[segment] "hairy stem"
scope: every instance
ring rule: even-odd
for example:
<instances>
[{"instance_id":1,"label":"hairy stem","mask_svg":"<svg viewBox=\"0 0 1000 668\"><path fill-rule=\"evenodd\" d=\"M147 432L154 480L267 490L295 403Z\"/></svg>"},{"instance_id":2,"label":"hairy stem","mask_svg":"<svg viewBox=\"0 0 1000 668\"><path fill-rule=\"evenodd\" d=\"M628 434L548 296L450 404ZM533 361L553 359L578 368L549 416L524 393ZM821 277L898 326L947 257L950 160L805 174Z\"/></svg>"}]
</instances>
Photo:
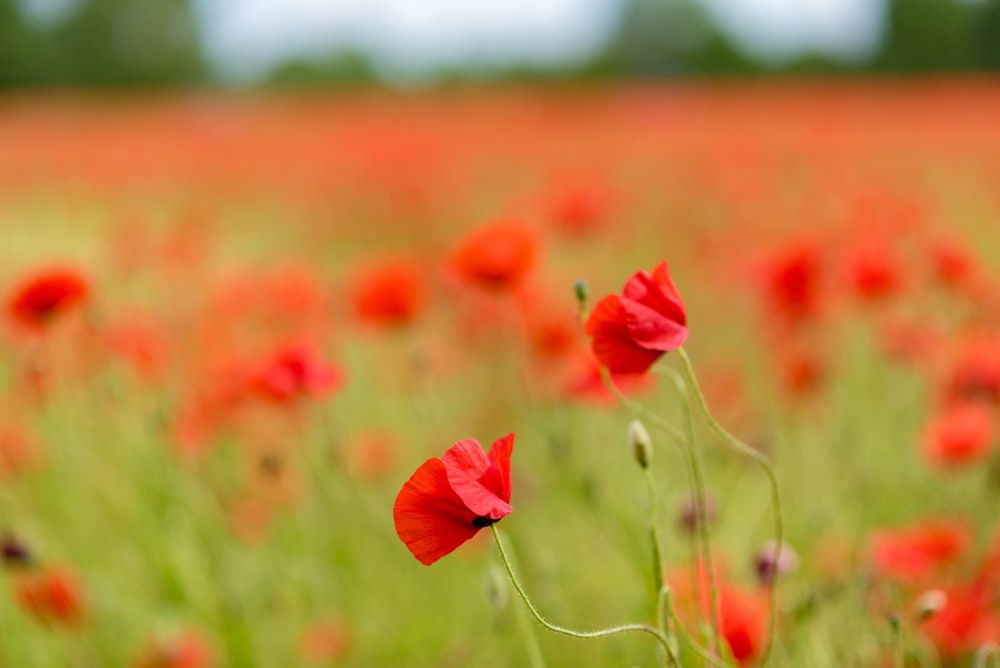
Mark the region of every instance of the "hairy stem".
<instances>
[{"instance_id":1,"label":"hairy stem","mask_svg":"<svg viewBox=\"0 0 1000 668\"><path fill-rule=\"evenodd\" d=\"M727 431L711 414L704 396L698 384L691 362L684 348L679 348L677 352L682 361L689 386L697 401L701 412L711 428L733 449L756 463L766 475L770 488L771 501L773 508L775 543L773 558L776 564L783 539L784 521L777 478L774 469L766 455L747 445ZM777 611L777 576L769 579L769 607L768 640L760 665L765 665L772 651L776 629Z\"/></svg>"},{"instance_id":2,"label":"hairy stem","mask_svg":"<svg viewBox=\"0 0 1000 668\"><path fill-rule=\"evenodd\" d=\"M651 626L643 624L628 624L592 631L577 631L551 623L542 616L530 599L514 573L511 563L497 528L495 524L490 526L502 563L513 586L529 611L538 623L550 631L576 638L585 639L606 637L628 632L637 632L644 633L653 637L657 640L666 652L673 664L677 665L677 658L667 638L657 629Z\"/></svg>"}]
</instances>

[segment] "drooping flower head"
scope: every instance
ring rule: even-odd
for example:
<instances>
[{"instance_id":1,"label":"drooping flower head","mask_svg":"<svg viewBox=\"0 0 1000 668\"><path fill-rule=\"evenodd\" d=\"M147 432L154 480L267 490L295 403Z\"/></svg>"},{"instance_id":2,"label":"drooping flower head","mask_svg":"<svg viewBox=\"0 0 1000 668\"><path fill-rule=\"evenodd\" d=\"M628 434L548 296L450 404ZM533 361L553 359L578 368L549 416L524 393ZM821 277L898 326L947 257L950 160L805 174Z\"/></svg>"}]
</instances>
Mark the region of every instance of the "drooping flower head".
<instances>
[{"instance_id":1,"label":"drooping flower head","mask_svg":"<svg viewBox=\"0 0 1000 668\"><path fill-rule=\"evenodd\" d=\"M598 361L613 373L643 373L665 353L681 347L687 338L686 311L680 295L669 274L667 263L662 261L651 273L639 271L628 280L621 295L608 295L596 304L586 323L586 333L592 337L592 349Z\"/></svg>"},{"instance_id":2,"label":"drooping flower head","mask_svg":"<svg viewBox=\"0 0 1000 668\"><path fill-rule=\"evenodd\" d=\"M439 458L432 458L423 463L403 486L396 499L393 511L396 533L414 556L423 564L429 565L451 552L470 539L481 529L498 521L511 512L509 502L511 494L510 459L515 438L513 433L495 441L488 455L476 439L460 439Z\"/></svg>"},{"instance_id":3,"label":"drooping flower head","mask_svg":"<svg viewBox=\"0 0 1000 668\"><path fill-rule=\"evenodd\" d=\"M86 300L89 292L88 280L79 272L70 268L58 267L40 271L27 278L15 288L8 301L8 311L15 320L30 329L41 330L61 314L69 311Z\"/></svg>"}]
</instances>

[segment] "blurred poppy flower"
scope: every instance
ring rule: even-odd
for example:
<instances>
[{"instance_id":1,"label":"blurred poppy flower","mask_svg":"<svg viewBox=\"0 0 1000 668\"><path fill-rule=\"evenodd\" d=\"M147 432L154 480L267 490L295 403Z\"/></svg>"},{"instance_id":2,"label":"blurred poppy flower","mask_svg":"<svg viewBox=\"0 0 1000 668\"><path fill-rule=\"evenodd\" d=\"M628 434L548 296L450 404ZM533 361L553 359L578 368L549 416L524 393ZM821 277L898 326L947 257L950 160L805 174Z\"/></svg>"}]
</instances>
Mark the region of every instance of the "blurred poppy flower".
<instances>
[{"instance_id":1,"label":"blurred poppy flower","mask_svg":"<svg viewBox=\"0 0 1000 668\"><path fill-rule=\"evenodd\" d=\"M300 398L323 396L340 385L343 379L340 369L323 361L313 347L302 344L293 344L277 350L261 364L251 378L250 387L266 398L279 403L291 402Z\"/></svg>"},{"instance_id":2,"label":"blurred poppy flower","mask_svg":"<svg viewBox=\"0 0 1000 668\"><path fill-rule=\"evenodd\" d=\"M924 439L924 454L931 463L948 467L955 467L973 463L983 458L994 442L995 428L995 421L992 408L978 401L965 401L948 405L930 419L925 428Z\"/></svg>"},{"instance_id":3,"label":"blurred poppy flower","mask_svg":"<svg viewBox=\"0 0 1000 668\"><path fill-rule=\"evenodd\" d=\"M299 639L299 654L302 659L307 662L328 664L344 658L349 652L352 644L352 631L347 622L337 618L330 618L315 623L304 630Z\"/></svg>"},{"instance_id":4,"label":"blurred poppy flower","mask_svg":"<svg viewBox=\"0 0 1000 668\"><path fill-rule=\"evenodd\" d=\"M471 284L491 290L501 291L516 288L522 281L534 263L539 253L539 241L534 232L527 226L518 222L502 221L485 225L470 232L459 244L452 257L452 266L461 278Z\"/></svg>"},{"instance_id":5,"label":"blurred poppy flower","mask_svg":"<svg viewBox=\"0 0 1000 668\"><path fill-rule=\"evenodd\" d=\"M965 339L958 350L957 357L950 369L946 384L945 394L948 399L982 399L1000 405L1000 341L991 336L976 335Z\"/></svg>"},{"instance_id":6,"label":"blurred poppy flower","mask_svg":"<svg viewBox=\"0 0 1000 668\"><path fill-rule=\"evenodd\" d=\"M856 294L862 301L873 302L882 301L898 293L903 286L903 278L901 269L895 261L890 251L881 244L876 245L871 242L853 248L847 261L848 281Z\"/></svg>"},{"instance_id":7,"label":"blurred poppy flower","mask_svg":"<svg viewBox=\"0 0 1000 668\"><path fill-rule=\"evenodd\" d=\"M995 605L990 591L986 588L968 584L957 585L943 590L944 605L921 625L921 629L934 643L941 654L952 661L986 643L1000 641L1000 626L997 626Z\"/></svg>"},{"instance_id":8,"label":"blurred poppy flower","mask_svg":"<svg viewBox=\"0 0 1000 668\"><path fill-rule=\"evenodd\" d=\"M679 348L687 340L686 311L680 295L669 274L667 263L662 261L651 273L639 271L628 280L621 295L608 295L596 304L586 323L586 333L592 337L592 349L597 360L613 373L643 373L665 353Z\"/></svg>"},{"instance_id":9,"label":"blurred poppy flower","mask_svg":"<svg viewBox=\"0 0 1000 668\"><path fill-rule=\"evenodd\" d=\"M207 668L213 664L212 653L207 641L199 634L189 629L175 636L151 642L142 652L133 664L134 668Z\"/></svg>"},{"instance_id":10,"label":"blurred poppy flower","mask_svg":"<svg viewBox=\"0 0 1000 668\"><path fill-rule=\"evenodd\" d=\"M42 329L63 313L70 311L86 300L89 292L88 280L78 271L71 268L60 267L40 271L26 279L15 288L8 301L8 310L12 317L21 324L32 329Z\"/></svg>"},{"instance_id":11,"label":"blurred poppy flower","mask_svg":"<svg viewBox=\"0 0 1000 668\"><path fill-rule=\"evenodd\" d=\"M775 316L789 324L798 324L813 317L819 312L820 302L820 281L821 275L820 256L814 245L807 243L800 243L780 250L768 259L764 268L765 297Z\"/></svg>"},{"instance_id":12,"label":"blurred poppy flower","mask_svg":"<svg viewBox=\"0 0 1000 668\"><path fill-rule=\"evenodd\" d=\"M28 469L36 460L36 454L38 447L34 439L21 429L13 425L0 425L0 479L10 475L15 475Z\"/></svg>"},{"instance_id":13,"label":"blurred poppy flower","mask_svg":"<svg viewBox=\"0 0 1000 668\"><path fill-rule=\"evenodd\" d=\"M393 513L397 534L414 556L423 564L429 565L451 552L471 538L481 529L498 521L511 512L509 502L511 493L510 460L514 439L513 433L495 441L489 453L485 454L478 440L466 439L459 441L446 451L441 459L433 458L424 462L403 486L395 501Z\"/></svg>"},{"instance_id":14,"label":"blurred poppy flower","mask_svg":"<svg viewBox=\"0 0 1000 668\"><path fill-rule=\"evenodd\" d=\"M82 621L84 613L83 592L78 580L71 572L59 568L50 567L39 571L27 574L15 580L16 597L23 610L42 621L71 625L76 625Z\"/></svg>"},{"instance_id":15,"label":"blurred poppy flower","mask_svg":"<svg viewBox=\"0 0 1000 668\"><path fill-rule=\"evenodd\" d=\"M954 239L941 238L933 241L928 245L927 249L932 277L941 286L952 289L966 287L978 272L976 258L966 247Z\"/></svg>"},{"instance_id":16,"label":"blurred poppy flower","mask_svg":"<svg viewBox=\"0 0 1000 668\"><path fill-rule=\"evenodd\" d=\"M424 305L425 299L425 288L423 278L419 269L415 262L404 258L391 258L374 262L360 270L356 276L351 291L351 299L356 315L364 322L384 326L397 326L409 324L418 316Z\"/></svg>"},{"instance_id":17,"label":"blurred poppy flower","mask_svg":"<svg viewBox=\"0 0 1000 668\"><path fill-rule=\"evenodd\" d=\"M932 519L907 527L876 532L871 540L871 559L876 570L884 576L901 581L911 581L918 580L934 573L937 569L954 561L963 555L971 540L969 525L961 520Z\"/></svg>"}]
</instances>

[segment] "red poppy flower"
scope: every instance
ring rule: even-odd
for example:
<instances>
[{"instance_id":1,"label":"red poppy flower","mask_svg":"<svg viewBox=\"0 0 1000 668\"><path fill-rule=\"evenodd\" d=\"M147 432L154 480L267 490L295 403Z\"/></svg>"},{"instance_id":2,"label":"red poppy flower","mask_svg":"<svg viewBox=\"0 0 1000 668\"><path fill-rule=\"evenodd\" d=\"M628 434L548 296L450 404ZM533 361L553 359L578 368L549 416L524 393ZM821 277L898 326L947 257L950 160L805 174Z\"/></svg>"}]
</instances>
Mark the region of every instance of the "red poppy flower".
<instances>
[{"instance_id":1,"label":"red poppy flower","mask_svg":"<svg viewBox=\"0 0 1000 668\"><path fill-rule=\"evenodd\" d=\"M386 259L374 263L360 271L356 277L351 294L351 299L357 316L365 322L385 326L397 326L411 323L419 314L425 302L425 290L423 278L418 266L412 261L405 259Z\"/></svg>"},{"instance_id":2,"label":"red poppy flower","mask_svg":"<svg viewBox=\"0 0 1000 668\"><path fill-rule=\"evenodd\" d=\"M394 505L394 520L397 534L414 556L423 564L429 565L451 552L474 536L479 530L498 521L511 512L509 502L511 493L510 460L514 439L513 433L495 441L489 453L484 453L479 442L473 439L462 439L446 451L441 459L433 458L424 462L403 486Z\"/></svg>"},{"instance_id":3,"label":"red poppy flower","mask_svg":"<svg viewBox=\"0 0 1000 668\"><path fill-rule=\"evenodd\" d=\"M527 274L539 253L539 242L533 231L522 223L501 221L476 228L462 240L452 257L452 265L459 275L469 283L491 290L507 290L516 288Z\"/></svg>"},{"instance_id":4,"label":"red poppy flower","mask_svg":"<svg viewBox=\"0 0 1000 668\"><path fill-rule=\"evenodd\" d=\"M42 271L30 277L15 289L8 302L9 313L19 322L32 329L41 329L61 314L72 309L86 299L89 291L88 282L79 271L68 268L54 268Z\"/></svg>"},{"instance_id":5,"label":"red poppy flower","mask_svg":"<svg viewBox=\"0 0 1000 668\"><path fill-rule=\"evenodd\" d=\"M191 630L186 630L174 637L152 642L147 646L133 664L135 668L207 668L213 664L212 652L208 643L201 635Z\"/></svg>"},{"instance_id":6,"label":"red poppy flower","mask_svg":"<svg viewBox=\"0 0 1000 668\"><path fill-rule=\"evenodd\" d=\"M821 265L819 253L814 245L807 243L799 243L782 250L768 260L765 269L765 295L775 316L785 323L792 325L799 324L815 316L820 311L820 297Z\"/></svg>"},{"instance_id":7,"label":"red poppy flower","mask_svg":"<svg viewBox=\"0 0 1000 668\"><path fill-rule=\"evenodd\" d=\"M84 613L83 594L78 580L68 571L55 568L48 568L41 571L29 574L15 581L17 599L22 608L31 615L42 621L74 625L82 621Z\"/></svg>"},{"instance_id":8,"label":"red poppy flower","mask_svg":"<svg viewBox=\"0 0 1000 668\"><path fill-rule=\"evenodd\" d=\"M932 417L926 427L924 438L924 454L931 463L947 467L954 467L970 464L982 459L993 445L995 431L995 422L992 408L978 401L965 401L947 406L938 414Z\"/></svg>"},{"instance_id":9,"label":"red poppy flower","mask_svg":"<svg viewBox=\"0 0 1000 668\"><path fill-rule=\"evenodd\" d=\"M299 398L310 396L316 397L324 395L339 386L342 381L342 373L338 368L324 362L313 348L307 345L292 345L278 350L259 367L258 371L252 375L251 384L252 388L268 399L281 403L293 401Z\"/></svg>"},{"instance_id":10,"label":"red poppy flower","mask_svg":"<svg viewBox=\"0 0 1000 668\"><path fill-rule=\"evenodd\" d=\"M643 373L665 353L679 348L688 337L685 308L678 291L669 274L667 263L662 261L650 274L644 271L637 272L626 283L622 295L609 295L596 304L586 323L586 333L592 337L592 349L599 362L614 373Z\"/></svg>"},{"instance_id":11,"label":"red poppy flower","mask_svg":"<svg viewBox=\"0 0 1000 668\"><path fill-rule=\"evenodd\" d=\"M898 529L879 531L872 537L871 556L873 564L878 572L895 580L908 581L920 580L932 574L940 568L956 560L964 554L971 540L969 525L963 521L937 519Z\"/></svg>"}]
</instances>

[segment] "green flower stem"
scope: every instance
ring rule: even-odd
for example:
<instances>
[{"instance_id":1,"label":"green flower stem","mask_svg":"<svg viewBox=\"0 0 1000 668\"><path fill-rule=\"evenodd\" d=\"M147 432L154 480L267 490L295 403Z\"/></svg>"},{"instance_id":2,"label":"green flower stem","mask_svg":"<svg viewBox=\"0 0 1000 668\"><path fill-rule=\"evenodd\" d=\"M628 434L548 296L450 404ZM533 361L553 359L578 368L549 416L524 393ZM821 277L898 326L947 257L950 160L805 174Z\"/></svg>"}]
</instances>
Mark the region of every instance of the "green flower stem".
<instances>
[{"instance_id":1,"label":"green flower stem","mask_svg":"<svg viewBox=\"0 0 1000 668\"><path fill-rule=\"evenodd\" d=\"M774 469L769 460L764 454L746 444L731 434L714 419L708 407L704 396L698 384L690 359L683 348L679 348L677 352L682 361L689 386L693 392L704 417L711 427L728 445L741 454L757 463L767 476L769 484L774 517L775 549L774 558L777 562L778 552L783 542L784 522L778 483ZM777 577L771 577L769 584L769 621L768 640L760 665L766 665L772 651L776 629L777 609Z\"/></svg>"},{"instance_id":2,"label":"green flower stem","mask_svg":"<svg viewBox=\"0 0 1000 668\"><path fill-rule=\"evenodd\" d=\"M697 520L697 533L701 556L701 561L706 571L709 589L709 620L711 632L711 647L715 655L719 653L718 640L721 628L719 606L718 585L714 566L708 529L707 507L704 477L694 432L691 408L687 385L678 372L669 367L663 367L664 372L673 380L681 399L684 421L684 450L694 483ZM698 574L696 569L694 574L697 583Z\"/></svg>"},{"instance_id":3,"label":"green flower stem","mask_svg":"<svg viewBox=\"0 0 1000 668\"><path fill-rule=\"evenodd\" d=\"M683 435L675 426L668 422L660 416L639 403L631 399L621 392L614 383L607 369L602 366L600 371L603 383L619 403L637 415L642 417L657 425L672 438L677 441L683 441Z\"/></svg>"},{"instance_id":4,"label":"green flower stem","mask_svg":"<svg viewBox=\"0 0 1000 668\"><path fill-rule=\"evenodd\" d=\"M516 576L496 525L492 524L490 528L497 546L499 554L510 581L532 615L542 626L553 632L581 639L600 638L628 632L638 632L653 636L665 650L671 662L675 665L680 665L667 638L656 628L643 624L627 624L594 631L582 632L556 625L548 621L541 615L528 596Z\"/></svg>"},{"instance_id":5,"label":"green flower stem","mask_svg":"<svg viewBox=\"0 0 1000 668\"><path fill-rule=\"evenodd\" d=\"M1000 645L994 643L990 643L980 647L977 651L974 659L973 668L987 668L992 663L991 659L995 659L1000 664Z\"/></svg>"},{"instance_id":6,"label":"green flower stem","mask_svg":"<svg viewBox=\"0 0 1000 668\"><path fill-rule=\"evenodd\" d=\"M657 593L656 600L656 627L669 640L670 636L662 611L662 607L660 603L661 595L664 589L662 550L658 528L659 523L658 496L655 478L647 465L644 469L644 475L649 489L650 501L650 523L649 534L651 546L652 565L654 586ZM671 655L667 653L668 665L673 665L669 660Z\"/></svg>"},{"instance_id":7,"label":"green flower stem","mask_svg":"<svg viewBox=\"0 0 1000 668\"><path fill-rule=\"evenodd\" d=\"M686 629L681 621L677 616L672 604L672 597L669 588L665 587L661 592L661 597L668 618L672 623L674 629L677 635L682 638L688 646L706 662L718 668L732 668L728 663L720 659L710 651L702 647L690 634Z\"/></svg>"}]
</instances>

